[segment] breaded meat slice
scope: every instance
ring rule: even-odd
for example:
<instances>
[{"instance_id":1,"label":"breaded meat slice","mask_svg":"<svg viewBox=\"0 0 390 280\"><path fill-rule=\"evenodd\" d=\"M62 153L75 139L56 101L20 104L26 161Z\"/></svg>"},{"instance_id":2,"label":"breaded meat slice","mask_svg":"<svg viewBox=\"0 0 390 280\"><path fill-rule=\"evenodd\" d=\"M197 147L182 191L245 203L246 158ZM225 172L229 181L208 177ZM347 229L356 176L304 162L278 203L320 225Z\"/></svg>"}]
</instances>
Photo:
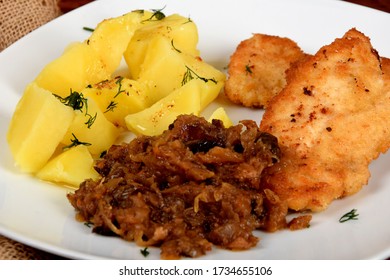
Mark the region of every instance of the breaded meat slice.
<instances>
[{"instance_id":1,"label":"breaded meat slice","mask_svg":"<svg viewBox=\"0 0 390 280\"><path fill-rule=\"evenodd\" d=\"M278 93L286 84L285 72L290 66L290 64L305 57L304 53L296 43L290 39L276 36L261 34L255 34L250 38L245 40L240 43L230 58L228 69L228 78L225 84L224 92L228 99L235 103L248 107L257 108L266 108L270 99Z\"/></svg>"},{"instance_id":2,"label":"breaded meat slice","mask_svg":"<svg viewBox=\"0 0 390 280\"><path fill-rule=\"evenodd\" d=\"M315 54L296 66L289 75L288 84L269 104L260 124L261 130L272 134L278 138L282 154L281 161L265 171L261 187L274 191L281 199L286 200L290 209L320 211L326 209L332 201L355 193L368 183L370 175L368 165L382 153L386 152L390 145L390 106L389 77L387 73L383 74L382 70L388 71L388 61L380 58L367 37L356 29L351 29L331 44L323 47Z\"/></svg>"}]
</instances>

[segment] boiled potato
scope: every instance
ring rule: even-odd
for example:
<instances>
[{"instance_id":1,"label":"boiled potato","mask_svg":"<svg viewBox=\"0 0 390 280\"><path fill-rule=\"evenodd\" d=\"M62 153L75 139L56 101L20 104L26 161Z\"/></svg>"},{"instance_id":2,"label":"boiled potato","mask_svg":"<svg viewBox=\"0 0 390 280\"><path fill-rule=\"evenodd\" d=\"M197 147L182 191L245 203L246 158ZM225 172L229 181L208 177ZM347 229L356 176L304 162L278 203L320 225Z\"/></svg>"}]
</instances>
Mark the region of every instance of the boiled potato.
<instances>
[{"instance_id":1,"label":"boiled potato","mask_svg":"<svg viewBox=\"0 0 390 280\"><path fill-rule=\"evenodd\" d=\"M233 125L233 123L227 114L224 108L223 107L219 107L213 112L208 120L210 122L212 122L213 119L221 120L226 128L227 128Z\"/></svg>"},{"instance_id":2,"label":"boiled potato","mask_svg":"<svg viewBox=\"0 0 390 280\"><path fill-rule=\"evenodd\" d=\"M199 51L197 50L198 36L197 26L190 19L177 14L173 14L160 20L146 20L142 21L143 26L136 31L124 53L124 57L129 69L129 73L133 79L138 79L143 62L145 58L148 47L153 37L160 36L166 37L173 47L182 52L187 53L193 56L199 56Z\"/></svg>"},{"instance_id":3,"label":"boiled potato","mask_svg":"<svg viewBox=\"0 0 390 280\"><path fill-rule=\"evenodd\" d=\"M84 180L89 179L96 179L100 176L94 168L94 160L89 152L87 146L79 145L66 150L62 153L50 160L36 175L39 178L43 180L52 182L61 183L74 187L78 187Z\"/></svg>"},{"instance_id":4,"label":"boiled potato","mask_svg":"<svg viewBox=\"0 0 390 280\"><path fill-rule=\"evenodd\" d=\"M75 116L73 120L69 126L65 135L60 142L68 147L81 143L87 146L92 155L99 155L110 147L115 141L121 131L115 125L108 121L96 103L92 98L84 98L83 103L84 103L81 109L74 112Z\"/></svg>"},{"instance_id":5,"label":"boiled potato","mask_svg":"<svg viewBox=\"0 0 390 280\"><path fill-rule=\"evenodd\" d=\"M69 95L70 89L76 91L80 91L90 84L94 84L106 79L109 79L120 63L124 52L134 32L138 28L144 14L140 12L132 12L122 16L105 20L100 23L91 35L86 41L72 44L66 49L62 55L45 66L44 68L35 79L39 86L59 95L63 97Z\"/></svg>"},{"instance_id":6,"label":"boiled potato","mask_svg":"<svg viewBox=\"0 0 390 280\"><path fill-rule=\"evenodd\" d=\"M219 92L222 87L225 80L225 74L203 61L199 58L185 53L178 52L167 38L163 36L155 36L150 42L140 74L139 81L149 85L150 89L150 99L155 102L171 93L173 91L179 88L192 79L199 79L207 83L216 85L215 89ZM216 97L214 95L212 99Z\"/></svg>"},{"instance_id":7,"label":"boiled potato","mask_svg":"<svg viewBox=\"0 0 390 280\"><path fill-rule=\"evenodd\" d=\"M116 126L126 128L124 118L129 114L138 112L144 109L150 105L148 97L148 90L147 86L137 81L122 77L117 77L110 80L106 80L87 88L83 90L83 94L85 97L89 97L96 101L100 109L104 114L106 118Z\"/></svg>"},{"instance_id":8,"label":"boiled potato","mask_svg":"<svg viewBox=\"0 0 390 280\"><path fill-rule=\"evenodd\" d=\"M63 104L53 95L48 91L39 87L35 83L31 83L26 89L14 112L7 134L7 140L16 163L22 171L34 173L43 167L50 158L67 131L74 118L74 110Z\"/></svg>"},{"instance_id":9,"label":"boiled potato","mask_svg":"<svg viewBox=\"0 0 390 280\"><path fill-rule=\"evenodd\" d=\"M141 134L151 136L160 134L169 127L170 124L175 120L178 115L185 114L190 114L199 115L200 109L200 92L203 81L197 80L192 80L183 86L157 102L150 107L137 113L128 115L125 119L128 129L137 135Z\"/></svg>"},{"instance_id":10,"label":"boiled potato","mask_svg":"<svg viewBox=\"0 0 390 280\"><path fill-rule=\"evenodd\" d=\"M100 81L108 78L111 74L105 68L98 56L98 54L87 45L83 43L75 43L70 46L67 49L59 58L54 60L45 66L35 80L39 86L59 95L63 97L69 95L71 89L77 91L81 90L90 83Z\"/></svg>"}]
</instances>

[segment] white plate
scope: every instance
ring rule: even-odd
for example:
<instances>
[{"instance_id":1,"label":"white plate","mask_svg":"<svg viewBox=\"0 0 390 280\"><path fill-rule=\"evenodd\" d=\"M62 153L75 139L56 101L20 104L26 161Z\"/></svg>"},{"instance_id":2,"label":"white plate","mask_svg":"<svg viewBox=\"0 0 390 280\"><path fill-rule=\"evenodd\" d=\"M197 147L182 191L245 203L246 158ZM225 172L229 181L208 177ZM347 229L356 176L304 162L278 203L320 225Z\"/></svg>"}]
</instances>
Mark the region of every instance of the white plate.
<instances>
[{"instance_id":1,"label":"white plate","mask_svg":"<svg viewBox=\"0 0 390 280\"><path fill-rule=\"evenodd\" d=\"M89 34L81 28L85 26L93 27L103 19L120 15L135 9L163 9L164 14L178 13L191 18L198 26L200 38L199 46L203 59L221 69L226 69L230 56L239 42L255 33L264 33L288 37L294 40L308 53L314 53L322 46L341 36L351 27L355 27L369 36L381 56L390 57L390 39L387 29L390 25L390 14L339 1L287 0L216 0L204 2L197 1L139 0L125 1L100 0L92 3L59 18L31 33L1 53L0 60L0 233L23 243L66 257L78 259L143 259L138 246L116 238L99 236L91 233L91 229L75 221L73 209L66 199L67 189L41 182L34 178L20 173L15 167L6 142L6 132L15 106L28 82L34 79L44 65L59 55L69 42L84 40ZM390 256L390 225L388 201L390 197L390 154L382 156L371 165L372 177L368 185L358 194L334 203L324 212L315 214L310 228L296 232L285 231L269 234L261 232L255 233L262 238L257 247L244 252L232 252L215 248L202 259L382 259ZM248 110L225 104L234 122L246 118L260 120L262 113L258 110ZM358 209L359 220L340 224L339 217L354 208ZM159 249L154 249L148 259L159 259ZM209 114L216 103L204 113Z\"/></svg>"}]
</instances>

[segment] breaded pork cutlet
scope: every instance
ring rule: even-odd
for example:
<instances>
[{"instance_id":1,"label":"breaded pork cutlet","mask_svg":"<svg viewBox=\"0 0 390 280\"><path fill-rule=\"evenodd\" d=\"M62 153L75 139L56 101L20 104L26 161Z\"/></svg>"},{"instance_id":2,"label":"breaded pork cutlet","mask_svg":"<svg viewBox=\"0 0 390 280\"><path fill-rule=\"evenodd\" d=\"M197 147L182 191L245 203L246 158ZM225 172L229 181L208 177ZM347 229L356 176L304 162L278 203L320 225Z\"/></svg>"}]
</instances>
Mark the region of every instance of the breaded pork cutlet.
<instances>
[{"instance_id":1,"label":"breaded pork cutlet","mask_svg":"<svg viewBox=\"0 0 390 280\"><path fill-rule=\"evenodd\" d=\"M390 143L390 110L389 73L382 74L382 67L386 73L389 69L388 60L381 59L370 43L370 39L356 29L351 29L341 38L337 39L329 45L322 47L315 55L310 57L292 69L286 86L269 104L260 124L261 130L275 135L278 139L282 154L280 162L267 170L261 187L271 189L282 199L286 200L290 209L320 211L326 209L333 200L356 193L368 182L370 175L368 166L372 160L388 150Z\"/></svg>"},{"instance_id":2,"label":"breaded pork cutlet","mask_svg":"<svg viewBox=\"0 0 390 280\"><path fill-rule=\"evenodd\" d=\"M290 64L298 60L302 59L305 55L298 45L292 39L262 34L255 34L250 38L245 40L240 43L231 57L228 68L228 77L224 89L226 97L233 102L247 107L260 108L266 108L270 99L278 93L286 84L285 72L290 66Z\"/></svg>"}]
</instances>

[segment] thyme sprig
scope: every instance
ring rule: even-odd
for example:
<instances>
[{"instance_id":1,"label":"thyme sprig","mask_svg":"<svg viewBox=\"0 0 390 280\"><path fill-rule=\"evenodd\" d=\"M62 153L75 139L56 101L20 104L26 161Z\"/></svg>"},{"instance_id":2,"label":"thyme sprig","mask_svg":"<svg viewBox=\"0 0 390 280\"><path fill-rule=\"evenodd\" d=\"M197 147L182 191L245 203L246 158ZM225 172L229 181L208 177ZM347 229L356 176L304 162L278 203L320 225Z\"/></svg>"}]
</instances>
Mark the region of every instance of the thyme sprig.
<instances>
[{"instance_id":1,"label":"thyme sprig","mask_svg":"<svg viewBox=\"0 0 390 280\"><path fill-rule=\"evenodd\" d=\"M203 77L200 76L189 67L188 66L184 66L186 67L186 71L183 76L183 78L181 84L182 86L186 84L188 82L196 78L201 80L207 83L209 81L213 82L213 83L217 84L217 81L213 78L210 79Z\"/></svg>"},{"instance_id":2,"label":"thyme sprig","mask_svg":"<svg viewBox=\"0 0 390 280\"><path fill-rule=\"evenodd\" d=\"M342 216L339 220L340 223L343 223L350 220L358 220L358 218L359 214L355 213L357 212L357 209L352 209L352 210Z\"/></svg>"}]
</instances>

